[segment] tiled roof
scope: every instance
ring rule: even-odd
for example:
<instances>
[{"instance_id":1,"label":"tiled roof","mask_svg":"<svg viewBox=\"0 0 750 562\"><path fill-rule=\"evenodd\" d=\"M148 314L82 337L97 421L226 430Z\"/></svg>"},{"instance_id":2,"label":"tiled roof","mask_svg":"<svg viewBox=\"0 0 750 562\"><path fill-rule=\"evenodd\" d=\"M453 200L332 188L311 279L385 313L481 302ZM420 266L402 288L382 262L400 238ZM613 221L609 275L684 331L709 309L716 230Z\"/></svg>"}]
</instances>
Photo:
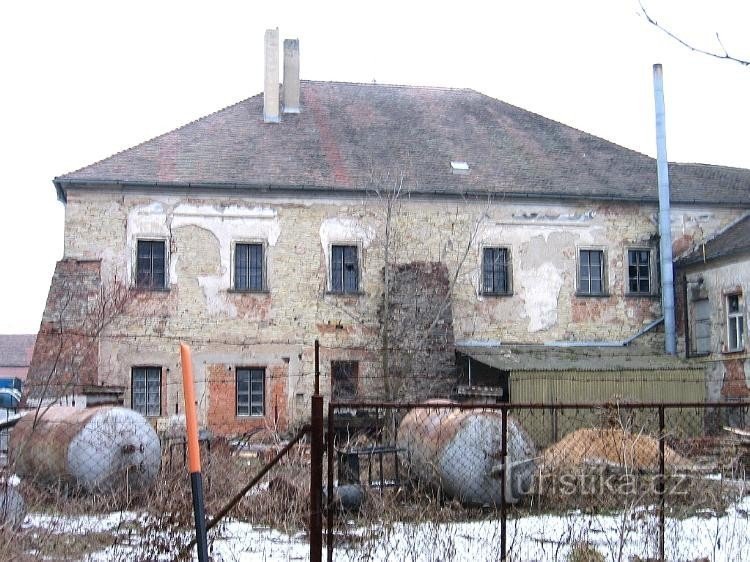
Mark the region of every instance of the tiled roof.
<instances>
[{"instance_id":1,"label":"tiled roof","mask_svg":"<svg viewBox=\"0 0 750 562\"><path fill-rule=\"evenodd\" d=\"M706 262L725 257L740 255L750 255L750 214L748 214L708 241L700 245L690 253L682 257L676 262L678 267L682 267Z\"/></svg>"},{"instance_id":2,"label":"tiled roof","mask_svg":"<svg viewBox=\"0 0 750 562\"><path fill-rule=\"evenodd\" d=\"M36 335L0 335L0 367L27 367L30 365L36 338Z\"/></svg>"},{"instance_id":3,"label":"tiled roof","mask_svg":"<svg viewBox=\"0 0 750 562\"><path fill-rule=\"evenodd\" d=\"M282 115L280 124L263 123L262 94L252 97L106 159L55 179L59 191L72 184L97 184L205 186L233 188L355 190L368 189L373 175L404 173L414 192L443 193L491 192L503 196L568 197L657 201L656 160L602 139L471 90L305 81L301 85L302 113ZM672 202L722 203L750 206L750 170L698 164L670 164ZM466 161L469 173L452 173L450 161Z\"/></svg>"}]
</instances>

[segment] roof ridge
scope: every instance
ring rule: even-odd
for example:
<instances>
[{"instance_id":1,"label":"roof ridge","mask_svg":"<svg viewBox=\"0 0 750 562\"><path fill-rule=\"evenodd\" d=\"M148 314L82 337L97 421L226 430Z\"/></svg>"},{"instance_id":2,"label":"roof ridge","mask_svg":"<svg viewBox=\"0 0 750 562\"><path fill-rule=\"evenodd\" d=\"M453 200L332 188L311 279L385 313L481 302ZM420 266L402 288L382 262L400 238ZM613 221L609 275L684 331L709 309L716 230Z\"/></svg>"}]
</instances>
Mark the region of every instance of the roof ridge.
<instances>
[{"instance_id":1,"label":"roof ridge","mask_svg":"<svg viewBox=\"0 0 750 562\"><path fill-rule=\"evenodd\" d=\"M243 99L202 116L159 135L145 140L135 145L116 152L92 163L66 173L55 177L52 182L63 180L68 176L75 174L123 154L137 149L146 144L157 140L204 120L229 109L235 107L252 99L263 95L262 91L261 93Z\"/></svg>"},{"instance_id":2,"label":"roof ridge","mask_svg":"<svg viewBox=\"0 0 750 562\"><path fill-rule=\"evenodd\" d=\"M449 91L459 92L466 91L476 91L470 88L459 88L443 86L430 86L388 83L372 82L340 81L318 80L301 80L300 83L317 84L350 85L357 86L369 86L393 88L428 90Z\"/></svg>"}]
</instances>

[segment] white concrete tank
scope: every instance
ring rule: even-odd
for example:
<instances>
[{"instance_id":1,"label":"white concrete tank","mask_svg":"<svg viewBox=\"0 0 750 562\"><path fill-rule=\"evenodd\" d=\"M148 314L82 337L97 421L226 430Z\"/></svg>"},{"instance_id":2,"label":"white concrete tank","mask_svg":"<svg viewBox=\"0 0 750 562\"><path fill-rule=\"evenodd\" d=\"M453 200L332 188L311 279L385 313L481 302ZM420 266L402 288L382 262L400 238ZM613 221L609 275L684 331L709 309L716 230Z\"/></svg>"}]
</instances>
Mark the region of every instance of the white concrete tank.
<instances>
[{"instance_id":1,"label":"white concrete tank","mask_svg":"<svg viewBox=\"0 0 750 562\"><path fill-rule=\"evenodd\" d=\"M9 452L18 474L42 485L54 485L61 484L76 487L92 493L109 492L128 487L133 491L144 489L152 483L159 471L161 460L161 448L158 436L147 420L135 411L119 407L100 407L81 410L70 407L54 406L43 412L34 427L34 413L30 412L20 420L11 433Z\"/></svg>"}]
</instances>

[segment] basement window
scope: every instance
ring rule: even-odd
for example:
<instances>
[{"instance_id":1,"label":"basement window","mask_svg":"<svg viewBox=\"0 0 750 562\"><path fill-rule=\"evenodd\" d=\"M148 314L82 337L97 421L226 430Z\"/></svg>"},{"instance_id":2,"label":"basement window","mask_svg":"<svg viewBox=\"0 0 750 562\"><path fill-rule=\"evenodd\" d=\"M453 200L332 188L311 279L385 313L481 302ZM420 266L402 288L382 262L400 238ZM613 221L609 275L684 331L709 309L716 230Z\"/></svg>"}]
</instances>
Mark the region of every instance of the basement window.
<instances>
[{"instance_id":1,"label":"basement window","mask_svg":"<svg viewBox=\"0 0 750 562\"><path fill-rule=\"evenodd\" d=\"M736 351L740 351L744 349L744 305L741 293L726 295L727 327L727 351L731 352Z\"/></svg>"},{"instance_id":2,"label":"basement window","mask_svg":"<svg viewBox=\"0 0 750 562\"><path fill-rule=\"evenodd\" d=\"M237 416L263 416L265 412L265 368L254 367L252 368L236 368L236 408Z\"/></svg>"},{"instance_id":3,"label":"basement window","mask_svg":"<svg viewBox=\"0 0 750 562\"><path fill-rule=\"evenodd\" d=\"M131 377L131 406L133 410L147 417L157 417L161 415L161 385L162 371L161 367L148 366L150 367L133 367Z\"/></svg>"},{"instance_id":4,"label":"basement window","mask_svg":"<svg viewBox=\"0 0 750 562\"><path fill-rule=\"evenodd\" d=\"M464 161L451 161L450 163L451 169L453 174L468 174L469 170L469 166L468 162Z\"/></svg>"}]
</instances>

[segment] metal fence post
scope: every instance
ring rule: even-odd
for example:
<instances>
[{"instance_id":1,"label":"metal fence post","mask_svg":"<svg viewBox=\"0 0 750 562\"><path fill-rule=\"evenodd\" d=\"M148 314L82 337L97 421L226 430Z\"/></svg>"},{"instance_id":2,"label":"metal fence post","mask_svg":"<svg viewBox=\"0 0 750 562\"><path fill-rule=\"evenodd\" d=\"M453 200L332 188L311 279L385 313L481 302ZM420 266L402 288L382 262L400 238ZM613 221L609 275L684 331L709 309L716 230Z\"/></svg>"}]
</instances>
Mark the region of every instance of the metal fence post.
<instances>
[{"instance_id":1,"label":"metal fence post","mask_svg":"<svg viewBox=\"0 0 750 562\"><path fill-rule=\"evenodd\" d=\"M327 556L328 562L332 562L333 558L333 514L334 510L333 497L334 480L333 476L334 466L334 423L335 405L329 401L328 414L328 434L327 449L328 461L327 484L328 488L327 503L327 525L326 534Z\"/></svg>"},{"instance_id":2,"label":"metal fence post","mask_svg":"<svg viewBox=\"0 0 750 562\"><path fill-rule=\"evenodd\" d=\"M659 506L659 560L665 560L665 409L663 405L658 408L659 426L659 477L658 484Z\"/></svg>"},{"instance_id":3,"label":"metal fence post","mask_svg":"<svg viewBox=\"0 0 750 562\"><path fill-rule=\"evenodd\" d=\"M323 448L323 398L319 393L319 343L316 339L315 344L315 393L312 397L311 412L311 462L310 485L310 521L309 525L310 539L310 561L315 562L322 562L322 556L322 470Z\"/></svg>"},{"instance_id":4,"label":"metal fence post","mask_svg":"<svg viewBox=\"0 0 750 562\"><path fill-rule=\"evenodd\" d=\"M501 500L501 559L504 562L507 558L507 528L506 489L507 459L507 434L508 416L507 405L503 405L501 410L502 418L501 453L501 492L500 496Z\"/></svg>"}]
</instances>

